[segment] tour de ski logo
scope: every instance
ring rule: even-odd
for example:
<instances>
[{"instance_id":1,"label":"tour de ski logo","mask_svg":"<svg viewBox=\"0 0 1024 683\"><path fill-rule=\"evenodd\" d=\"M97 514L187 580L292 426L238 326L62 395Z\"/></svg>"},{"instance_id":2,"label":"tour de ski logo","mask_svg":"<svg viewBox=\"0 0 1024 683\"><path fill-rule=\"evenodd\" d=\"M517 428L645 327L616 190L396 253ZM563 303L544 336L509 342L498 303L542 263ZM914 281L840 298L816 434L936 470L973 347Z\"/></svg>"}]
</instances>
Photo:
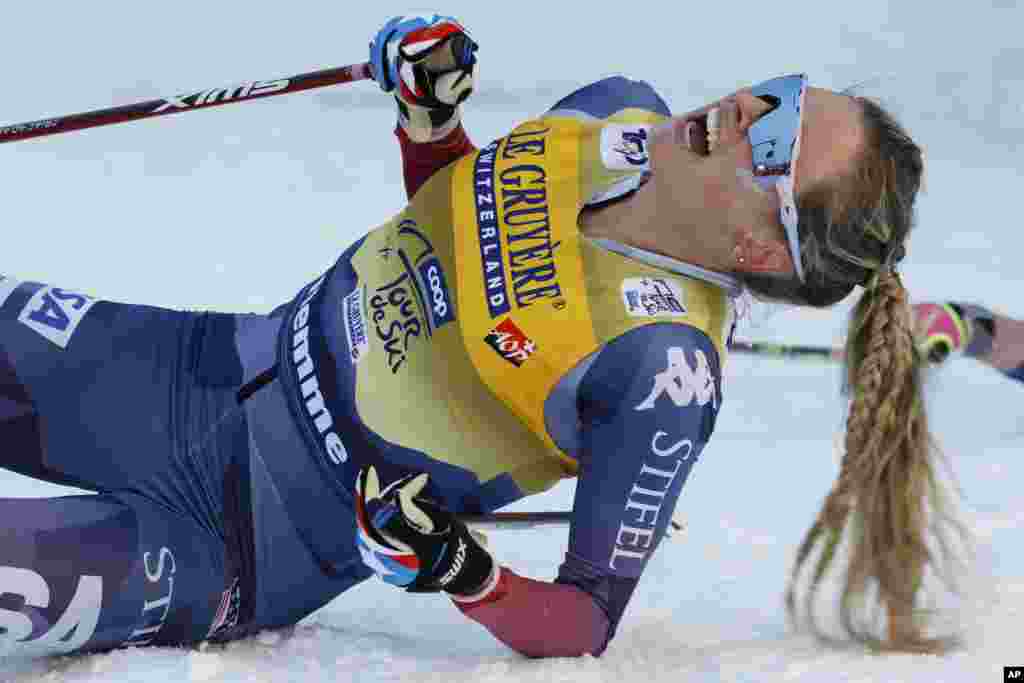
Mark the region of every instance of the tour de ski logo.
<instances>
[{"instance_id":1,"label":"tour de ski logo","mask_svg":"<svg viewBox=\"0 0 1024 683\"><path fill-rule=\"evenodd\" d=\"M395 271L400 271L390 281L376 288L369 298L369 314L374 333L384 349L386 363L391 372L397 374L407 360L415 340L423 336L430 338L436 330L456 320L455 303L450 293L442 267L431 243L414 221L407 219L400 223L397 232L401 246L388 245L379 252L382 259L396 264Z\"/></svg>"},{"instance_id":2,"label":"tour de ski logo","mask_svg":"<svg viewBox=\"0 0 1024 683\"><path fill-rule=\"evenodd\" d=\"M517 367L521 366L536 351L536 344L515 324L511 318L506 318L488 333L485 340L500 356Z\"/></svg>"},{"instance_id":3,"label":"tour de ski logo","mask_svg":"<svg viewBox=\"0 0 1024 683\"><path fill-rule=\"evenodd\" d=\"M626 311L632 317L682 317L687 315L683 290L677 281L665 278L627 278L622 281L621 290Z\"/></svg>"},{"instance_id":4,"label":"tour de ski logo","mask_svg":"<svg viewBox=\"0 0 1024 683\"><path fill-rule=\"evenodd\" d=\"M601 156L603 165L609 170L628 171L639 170L648 165L649 161L648 143L649 139L649 126L610 124L604 127L601 132Z\"/></svg>"}]
</instances>

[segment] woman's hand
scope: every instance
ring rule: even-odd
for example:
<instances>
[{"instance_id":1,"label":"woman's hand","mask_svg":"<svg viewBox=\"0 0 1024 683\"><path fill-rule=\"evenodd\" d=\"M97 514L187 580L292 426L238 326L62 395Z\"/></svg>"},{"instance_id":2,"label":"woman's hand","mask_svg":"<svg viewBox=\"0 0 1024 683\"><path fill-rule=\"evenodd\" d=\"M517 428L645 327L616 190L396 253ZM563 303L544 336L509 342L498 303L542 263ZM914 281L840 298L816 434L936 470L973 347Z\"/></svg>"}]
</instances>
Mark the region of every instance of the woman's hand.
<instances>
[{"instance_id":1,"label":"woman's hand","mask_svg":"<svg viewBox=\"0 0 1024 683\"><path fill-rule=\"evenodd\" d=\"M478 45L469 37L464 27L451 17L436 15L393 17L379 30L369 46L370 60L375 80L385 92L393 93L398 104L400 124L414 142L426 142L441 139L457 126L460 119L459 105L472 93Z\"/></svg>"},{"instance_id":2,"label":"woman's hand","mask_svg":"<svg viewBox=\"0 0 1024 683\"><path fill-rule=\"evenodd\" d=\"M361 470L357 481L356 510L359 549L364 562L386 582L404 587L411 592L445 592L460 596L469 596L480 592L491 581L495 566L492 557L472 535L466 526L451 513L421 495L428 482L428 474L409 475L395 481L382 490L376 470L372 466Z\"/></svg>"},{"instance_id":3,"label":"woman's hand","mask_svg":"<svg viewBox=\"0 0 1024 683\"><path fill-rule=\"evenodd\" d=\"M946 303L922 303L912 306L912 311L915 339L920 353L933 363L942 363L950 354L963 351L971 339L971 325L953 305Z\"/></svg>"}]
</instances>

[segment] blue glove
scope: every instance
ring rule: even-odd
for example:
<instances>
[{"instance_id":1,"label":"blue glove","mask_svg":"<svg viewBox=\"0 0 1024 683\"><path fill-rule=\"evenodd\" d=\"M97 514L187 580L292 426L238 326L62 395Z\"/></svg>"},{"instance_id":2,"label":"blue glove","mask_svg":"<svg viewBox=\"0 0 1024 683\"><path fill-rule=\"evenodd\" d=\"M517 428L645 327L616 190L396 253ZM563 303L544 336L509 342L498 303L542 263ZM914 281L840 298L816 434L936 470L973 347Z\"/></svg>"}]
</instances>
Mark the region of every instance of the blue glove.
<instances>
[{"instance_id":1,"label":"blue glove","mask_svg":"<svg viewBox=\"0 0 1024 683\"><path fill-rule=\"evenodd\" d=\"M359 471L356 495L357 541L363 562L386 582L403 587L410 592L435 592L444 591L457 596L469 596L480 592L494 577L495 563L489 552L479 543L466 526L451 513L421 495L428 482L428 474L409 475L393 482L381 491L377 472L372 466Z\"/></svg>"},{"instance_id":2,"label":"blue glove","mask_svg":"<svg viewBox=\"0 0 1024 683\"><path fill-rule=\"evenodd\" d=\"M414 142L424 142L441 139L458 125L460 118L459 105L471 94L473 87L477 45L468 35L464 27L451 17L434 14L421 16L410 15L391 18L378 32L369 46L370 61L375 79L384 92L394 93L399 108L399 122Z\"/></svg>"}]
</instances>

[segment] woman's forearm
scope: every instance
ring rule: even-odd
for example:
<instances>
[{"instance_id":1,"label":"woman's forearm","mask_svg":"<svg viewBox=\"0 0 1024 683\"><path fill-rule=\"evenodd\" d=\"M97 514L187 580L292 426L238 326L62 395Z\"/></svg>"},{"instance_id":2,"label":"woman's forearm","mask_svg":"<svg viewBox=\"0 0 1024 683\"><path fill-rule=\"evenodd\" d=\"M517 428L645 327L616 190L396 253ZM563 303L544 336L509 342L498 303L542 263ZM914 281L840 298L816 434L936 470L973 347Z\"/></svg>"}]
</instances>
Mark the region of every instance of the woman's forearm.
<instances>
[{"instance_id":1,"label":"woman's forearm","mask_svg":"<svg viewBox=\"0 0 1024 683\"><path fill-rule=\"evenodd\" d=\"M609 632L609 618L590 595L573 585L539 581L520 576L502 566L497 585L486 597L473 602L455 601L458 608L467 616L487 628L496 638L523 655L530 657L568 657L600 653L607 643Z\"/></svg>"},{"instance_id":2,"label":"woman's forearm","mask_svg":"<svg viewBox=\"0 0 1024 683\"><path fill-rule=\"evenodd\" d=\"M400 143L403 161L403 171L407 195L410 199L423 183L432 176L435 172L464 155L475 151L475 147L460 123L453 131L440 140L433 142L417 143L412 141L403 128L397 127L395 133Z\"/></svg>"}]
</instances>

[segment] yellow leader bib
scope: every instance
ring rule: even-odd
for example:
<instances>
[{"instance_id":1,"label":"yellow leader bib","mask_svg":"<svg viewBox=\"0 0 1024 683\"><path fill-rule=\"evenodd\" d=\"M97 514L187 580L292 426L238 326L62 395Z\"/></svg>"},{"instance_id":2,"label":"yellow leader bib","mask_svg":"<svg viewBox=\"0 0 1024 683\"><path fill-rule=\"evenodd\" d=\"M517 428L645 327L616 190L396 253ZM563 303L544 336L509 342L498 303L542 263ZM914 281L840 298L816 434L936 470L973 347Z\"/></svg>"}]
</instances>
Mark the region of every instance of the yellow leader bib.
<instances>
[{"instance_id":1,"label":"yellow leader bib","mask_svg":"<svg viewBox=\"0 0 1024 683\"><path fill-rule=\"evenodd\" d=\"M346 318L366 319L361 345L355 344L356 400L360 421L387 441L472 471L483 483L507 474L524 494L539 491L576 472L577 464L554 443L544 423L546 397L563 376L602 345L639 326L655 322L685 323L706 332L720 352L729 309L725 292L709 283L671 274L602 249L578 233L579 212L587 201L640 171L602 162L609 151L630 153L627 136L655 116L648 113L630 117L619 113L613 123L550 116L523 124L507 136L437 172L422 186L403 213L368 234L350 260L359 284L345 299Z\"/></svg>"},{"instance_id":2,"label":"yellow leader bib","mask_svg":"<svg viewBox=\"0 0 1024 683\"><path fill-rule=\"evenodd\" d=\"M453 213L460 218L454 227L458 298L461 315L460 329L465 347L484 383L554 452L563 456L545 429L544 401L561 378L609 337L598 337L592 306L628 310L626 292L629 282L660 273L607 252L599 253L578 231L578 217L585 199L614 174L584 173L581 168L595 169L603 126L567 118L546 118L524 124L507 136L458 164L453 175ZM708 332L721 351L721 333L727 309L722 294L705 283L689 282L689 289L701 299L690 303L686 322ZM616 319L608 332L614 336L652 320L648 317L600 313L597 317Z\"/></svg>"}]
</instances>

